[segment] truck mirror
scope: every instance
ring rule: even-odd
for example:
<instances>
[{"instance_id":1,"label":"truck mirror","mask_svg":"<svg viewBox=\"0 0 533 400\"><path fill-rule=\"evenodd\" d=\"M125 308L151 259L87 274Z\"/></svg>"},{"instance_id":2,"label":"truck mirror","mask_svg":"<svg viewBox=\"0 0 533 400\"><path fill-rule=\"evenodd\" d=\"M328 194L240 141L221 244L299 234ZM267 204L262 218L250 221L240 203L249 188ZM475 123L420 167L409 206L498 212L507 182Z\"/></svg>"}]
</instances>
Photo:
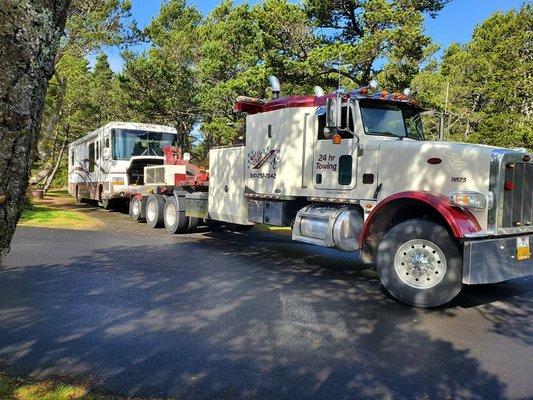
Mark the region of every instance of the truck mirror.
<instances>
[{"instance_id":1,"label":"truck mirror","mask_svg":"<svg viewBox=\"0 0 533 400\"><path fill-rule=\"evenodd\" d=\"M337 123L337 98L327 98L326 103L326 127L332 129L330 128L335 128L338 126Z\"/></svg>"},{"instance_id":2,"label":"truck mirror","mask_svg":"<svg viewBox=\"0 0 533 400\"><path fill-rule=\"evenodd\" d=\"M111 158L111 149L109 147L105 147L104 149L103 147L103 156L104 160L110 160Z\"/></svg>"}]
</instances>

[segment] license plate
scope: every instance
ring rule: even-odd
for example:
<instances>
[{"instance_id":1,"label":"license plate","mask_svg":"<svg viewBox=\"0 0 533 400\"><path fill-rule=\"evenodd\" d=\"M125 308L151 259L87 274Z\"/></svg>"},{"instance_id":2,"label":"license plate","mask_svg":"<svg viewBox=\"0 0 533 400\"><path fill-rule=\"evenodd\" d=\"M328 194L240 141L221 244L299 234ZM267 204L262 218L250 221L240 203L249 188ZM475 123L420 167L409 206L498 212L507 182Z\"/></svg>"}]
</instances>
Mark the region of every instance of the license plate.
<instances>
[{"instance_id":1,"label":"license plate","mask_svg":"<svg viewBox=\"0 0 533 400\"><path fill-rule=\"evenodd\" d=\"M526 260L531 258L530 243L529 238L530 237L527 236L523 237L518 237L517 240L517 260Z\"/></svg>"}]
</instances>

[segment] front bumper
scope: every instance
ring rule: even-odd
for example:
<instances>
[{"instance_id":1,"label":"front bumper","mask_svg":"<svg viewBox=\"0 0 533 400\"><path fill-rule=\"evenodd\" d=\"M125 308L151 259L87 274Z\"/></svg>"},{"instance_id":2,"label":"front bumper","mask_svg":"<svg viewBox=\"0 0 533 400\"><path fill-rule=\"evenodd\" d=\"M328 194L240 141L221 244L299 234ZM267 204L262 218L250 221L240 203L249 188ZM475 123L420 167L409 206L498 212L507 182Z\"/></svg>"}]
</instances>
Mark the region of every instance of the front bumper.
<instances>
[{"instance_id":1,"label":"front bumper","mask_svg":"<svg viewBox=\"0 0 533 400\"><path fill-rule=\"evenodd\" d=\"M533 234L521 235L482 240L468 241L464 243L463 264L463 283L468 284L478 284L495 283L530 275L533 275L533 257L526 260L517 260L517 237L529 237L530 248L533 244Z\"/></svg>"}]
</instances>

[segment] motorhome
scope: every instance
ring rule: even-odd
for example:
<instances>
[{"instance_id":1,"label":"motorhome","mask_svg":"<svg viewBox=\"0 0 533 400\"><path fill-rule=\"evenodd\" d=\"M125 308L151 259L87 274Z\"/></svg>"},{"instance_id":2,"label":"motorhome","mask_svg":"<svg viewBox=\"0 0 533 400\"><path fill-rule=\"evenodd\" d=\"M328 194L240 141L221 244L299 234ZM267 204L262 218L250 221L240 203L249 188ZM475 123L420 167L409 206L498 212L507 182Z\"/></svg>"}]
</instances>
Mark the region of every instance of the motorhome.
<instances>
[{"instance_id":1,"label":"motorhome","mask_svg":"<svg viewBox=\"0 0 533 400\"><path fill-rule=\"evenodd\" d=\"M69 147L69 193L81 202L85 200L98 200L103 207L108 208L121 199L127 200L136 186L144 184L144 167L150 165L162 165L164 161L163 148L167 146L172 146L176 143L177 133L175 128L166 126L140 123L124 122L114 122L101 127L72 143Z\"/></svg>"}]
</instances>

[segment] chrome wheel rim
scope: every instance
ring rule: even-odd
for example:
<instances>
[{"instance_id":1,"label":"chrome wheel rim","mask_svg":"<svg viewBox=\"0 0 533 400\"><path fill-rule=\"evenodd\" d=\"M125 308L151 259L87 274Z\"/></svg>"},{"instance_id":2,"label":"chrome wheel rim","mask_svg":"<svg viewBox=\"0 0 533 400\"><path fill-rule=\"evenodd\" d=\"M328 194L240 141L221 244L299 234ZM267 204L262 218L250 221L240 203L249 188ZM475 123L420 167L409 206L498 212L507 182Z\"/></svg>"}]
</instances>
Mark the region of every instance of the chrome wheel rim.
<instances>
[{"instance_id":1,"label":"chrome wheel rim","mask_svg":"<svg viewBox=\"0 0 533 400\"><path fill-rule=\"evenodd\" d=\"M133 216L138 216L140 212L139 211L139 202L138 200L134 200L132 206L132 212Z\"/></svg>"},{"instance_id":2,"label":"chrome wheel rim","mask_svg":"<svg viewBox=\"0 0 533 400\"><path fill-rule=\"evenodd\" d=\"M165 219L167 223L168 226L174 226L176 221L176 213L175 206L172 204L168 204L165 210Z\"/></svg>"},{"instance_id":3,"label":"chrome wheel rim","mask_svg":"<svg viewBox=\"0 0 533 400\"><path fill-rule=\"evenodd\" d=\"M443 252L435 243L422 239L415 239L407 242L400 246L397 251L395 256L394 263L395 270L400 279L409 286L419 289L428 289L433 287L440 283L444 277L447 267L446 257Z\"/></svg>"},{"instance_id":4,"label":"chrome wheel rim","mask_svg":"<svg viewBox=\"0 0 533 400\"><path fill-rule=\"evenodd\" d=\"M152 201L151 203L150 201L147 207L147 214L146 216L149 221L155 221L156 219L156 207L155 202Z\"/></svg>"}]
</instances>

